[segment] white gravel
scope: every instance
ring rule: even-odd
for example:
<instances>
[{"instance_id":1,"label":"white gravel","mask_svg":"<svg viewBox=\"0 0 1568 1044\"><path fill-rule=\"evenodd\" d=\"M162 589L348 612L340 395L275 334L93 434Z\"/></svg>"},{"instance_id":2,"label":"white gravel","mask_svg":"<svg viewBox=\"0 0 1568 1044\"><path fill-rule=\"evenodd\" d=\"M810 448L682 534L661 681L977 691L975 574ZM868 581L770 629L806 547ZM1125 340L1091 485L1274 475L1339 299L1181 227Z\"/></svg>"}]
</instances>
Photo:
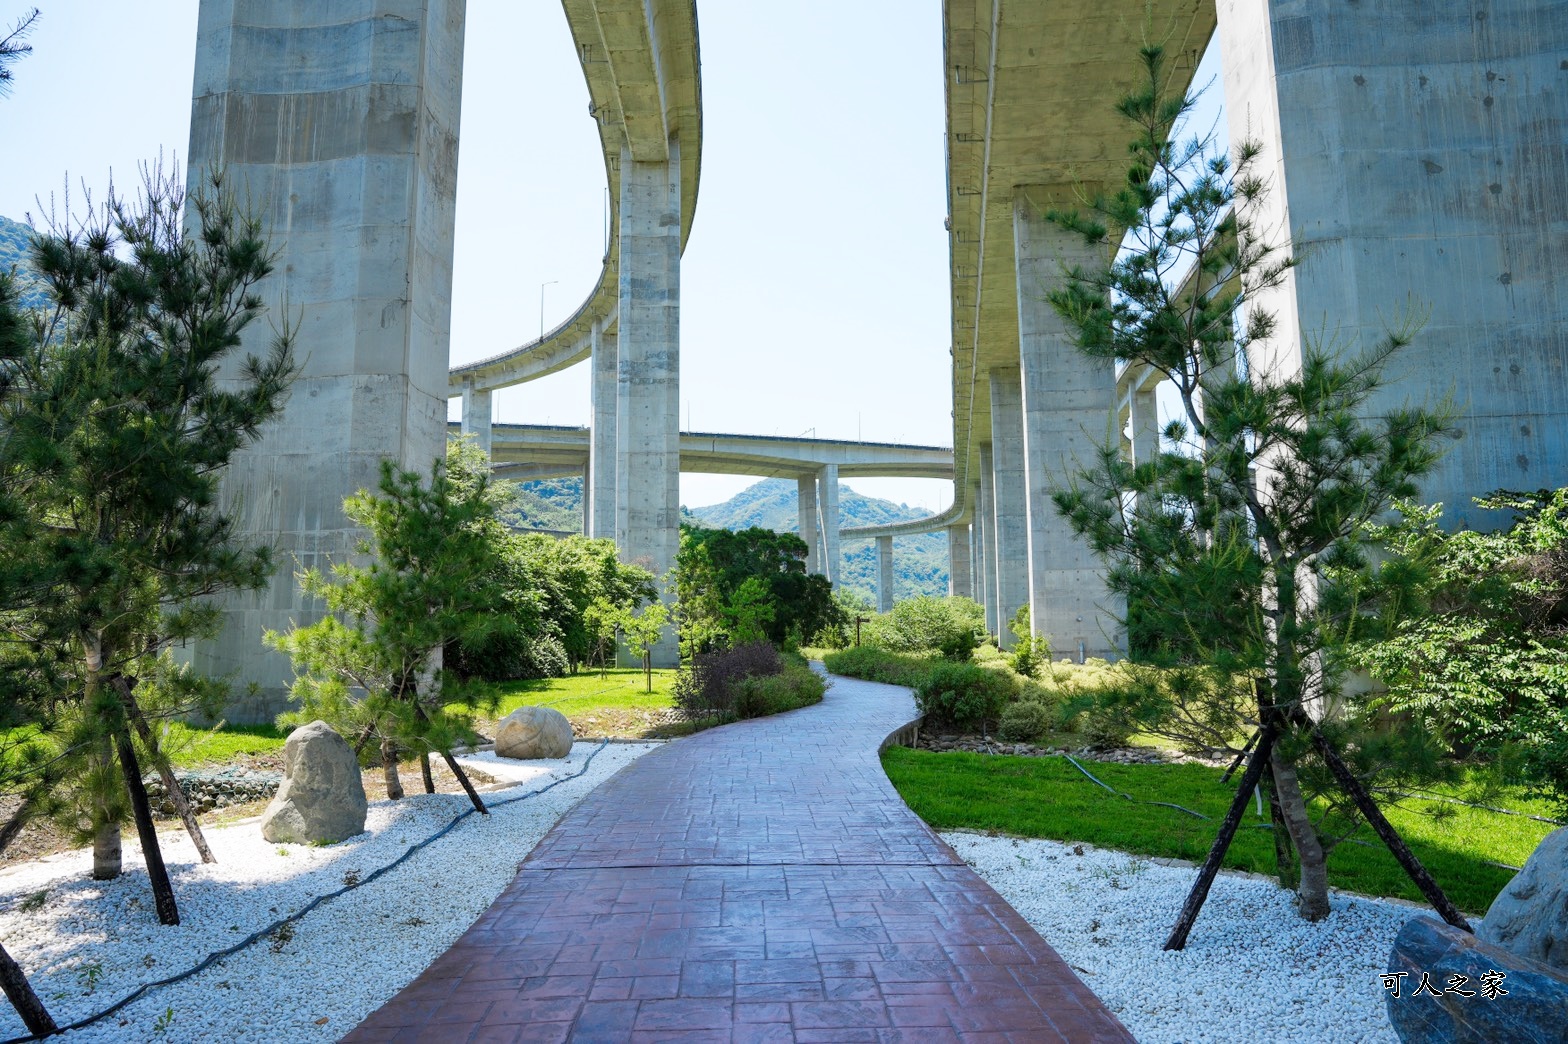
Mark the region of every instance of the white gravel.
<instances>
[{"instance_id":1,"label":"white gravel","mask_svg":"<svg viewBox=\"0 0 1568 1044\"><path fill-rule=\"evenodd\" d=\"M521 785L485 795L491 816L470 816L448 834L382 878L326 902L293 925L292 937L266 939L187 980L151 991L110 1018L68 1036L71 1040L248 1040L273 1042L336 1040L405 985L446 949L514 878L519 863L567 810L601 782L657 744L609 744L595 755L586 773L535 797L502 806L501 802L579 772L599 744L580 742L567 760L506 763L484 753L461 759L494 776L518 779ZM391 863L470 806L465 796L422 794L370 805L366 834L329 847L269 844L254 821L206 831L218 863L203 866L184 832L161 835L183 922L175 928L158 925L133 830L125 841L125 875L112 882L92 882L88 851L61 854L0 873L0 940L29 973L36 991L61 1026L108 1007L143 983L175 975L325 894ZM0 1004L0 1039L26 1034L9 1005ZM41 894L42 907L24 910L22 906Z\"/></svg>"},{"instance_id":2,"label":"white gravel","mask_svg":"<svg viewBox=\"0 0 1568 1044\"><path fill-rule=\"evenodd\" d=\"M1081 856L1068 844L949 831L941 837L994 888L1077 970L1085 982L1144 1044L1164 1042L1397 1042L1385 1013L1380 975L1397 932L1420 909L1409 904L1345 894L1331 895L1332 916L1316 925L1303 922L1278 884L1249 874L1220 873L1183 952L1165 952L1161 948L1197 875L1193 867L1161 865L1122 853L1083 846Z\"/></svg>"}]
</instances>

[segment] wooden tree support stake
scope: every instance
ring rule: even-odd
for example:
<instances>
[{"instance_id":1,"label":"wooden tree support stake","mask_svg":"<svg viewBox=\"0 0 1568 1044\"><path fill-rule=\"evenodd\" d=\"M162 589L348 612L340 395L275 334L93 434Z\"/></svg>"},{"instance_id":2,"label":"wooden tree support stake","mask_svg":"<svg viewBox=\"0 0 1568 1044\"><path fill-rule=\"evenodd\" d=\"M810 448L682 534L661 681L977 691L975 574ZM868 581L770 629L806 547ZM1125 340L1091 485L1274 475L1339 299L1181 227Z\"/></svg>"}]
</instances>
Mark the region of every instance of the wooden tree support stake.
<instances>
[{"instance_id":1,"label":"wooden tree support stake","mask_svg":"<svg viewBox=\"0 0 1568 1044\"><path fill-rule=\"evenodd\" d=\"M452 756L448 751L442 750L441 754L448 767L455 774L474 807L479 812L484 815L489 815L488 810L475 789L463 768Z\"/></svg>"},{"instance_id":2,"label":"wooden tree support stake","mask_svg":"<svg viewBox=\"0 0 1568 1044\"><path fill-rule=\"evenodd\" d=\"M1213 844L1176 922L1162 949L1169 950L1183 950L1189 934L1197 918L1256 787L1269 763L1276 734L1272 727L1266 726L1259 731L1259 740Z\"/></svg>"},{"instance_id":3,"label":"wooden tree support stake","mask_svg":"<svg viewBox=\"0 0 1568 1044\"><path fill-rule=\"evenodd\" d=\"M1319 729L1312 727L1311 732L1312 741L1332 773L1354 801L1362 814L1433 908L1450 925L1467 932L1474 932L1469 922L1453 904L1394 828L1383 815L1370 794L1352 772Z\"/></svg>"},{"instance_id":4,"label":"wooden tree support stake","mask_svg":"<svg viewBox=\"0 0 1568 1044\"><path fill-rule=\"evenodd\" d=\"M0 986L30 1032L37 1037L45 1037L59 1032L57 1025L34 991L23 970L0 944Z\"/></svg>"},{"instance_id":5,"label":"wooden tree support stake","mask_svg":"<svg viewBox=\"0 0 1568 1044\"><path fill-rule=\"evenodd\" d=\"M116 745L129 795L160 923L170 926L179 925L180 919L172 886L163 860L150 806L129 732L122 721L115 734Z\"/></svg>"},{"instance_id":6,"label":"wooden tree support stake","mask_svg":"<svg viewBox=\"0 0 1568 1044\"><path fill-rule=\"evenodd\" d=\"M115 685L127 715L149 753L171 800L204 864L217 862L206 840L198 819L177 780L170 763L162 754L153 732L142 711L126 678L120 675L115 678Z\"/></svg>"}]
</instances>

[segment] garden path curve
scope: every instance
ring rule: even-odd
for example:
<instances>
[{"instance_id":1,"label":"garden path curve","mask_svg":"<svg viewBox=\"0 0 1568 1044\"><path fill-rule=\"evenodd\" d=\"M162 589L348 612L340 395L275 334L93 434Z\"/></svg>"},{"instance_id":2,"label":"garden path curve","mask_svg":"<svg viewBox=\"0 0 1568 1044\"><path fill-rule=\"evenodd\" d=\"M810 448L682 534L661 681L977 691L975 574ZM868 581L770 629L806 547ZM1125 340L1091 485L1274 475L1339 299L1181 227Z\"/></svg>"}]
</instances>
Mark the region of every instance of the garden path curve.
<instances>
[{"instance_id":1,"label":"garden path curve","mask_svg":"<svg viewBox=\"0 0 1568 1044\"><path fill-rule=\"evenodd\" d=\"M1031 927L907 808L887 779L877 756L881 741L916 716L906 689L835 677L822 703L807 709L705 731L642 757L589 795L535 848L505 892L439 960L344 1039L351 1041L1073 1041L1131 1041L1131 1036Z\"/></svg>"}]
</instances>

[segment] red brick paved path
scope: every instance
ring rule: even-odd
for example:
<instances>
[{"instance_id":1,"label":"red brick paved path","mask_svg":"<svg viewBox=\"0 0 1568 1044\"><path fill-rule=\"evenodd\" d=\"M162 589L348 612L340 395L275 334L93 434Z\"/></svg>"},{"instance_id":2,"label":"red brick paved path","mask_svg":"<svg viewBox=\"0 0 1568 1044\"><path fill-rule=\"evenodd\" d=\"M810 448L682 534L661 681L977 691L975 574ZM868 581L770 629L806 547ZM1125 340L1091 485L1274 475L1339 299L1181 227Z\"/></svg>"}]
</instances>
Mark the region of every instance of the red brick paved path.
<instances>
[{"instance_id":1,"label":"red brick paved path","mask_svg":"<svg viewBox=\"0 0 1568 1044\"><path fill-rule=\"evenodd\" d=\"M649 753L593 792L540 843L508 888L441 959L345 1038L350 1041L1128 1041L1133 1039L1043 940L906 807L885 777L876 754L881 740L915 715L904 689L837 677L821 705L784 715L710 730Z\"/></svg>"}]
</instances>

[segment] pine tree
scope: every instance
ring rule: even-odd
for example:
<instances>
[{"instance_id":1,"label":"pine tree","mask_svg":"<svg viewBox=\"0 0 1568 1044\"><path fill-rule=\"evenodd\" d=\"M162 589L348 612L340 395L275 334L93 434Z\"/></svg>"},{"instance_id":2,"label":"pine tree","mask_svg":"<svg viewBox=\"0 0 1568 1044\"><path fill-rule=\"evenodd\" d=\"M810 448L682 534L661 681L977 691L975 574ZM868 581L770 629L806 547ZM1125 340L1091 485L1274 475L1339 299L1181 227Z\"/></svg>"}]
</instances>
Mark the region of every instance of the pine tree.
<instances>
[{"instance_id":1,"label":"pine tree","mask_svg":"<svg viewBox=\"0 0 1568 1044\"><path fill-rule=\"evenodd\" d=\"M74 777L77 814L92 825L96 877L117 875L119 824L129 810L137 826L163 922L179 922L142 781L142 755L173 781L147 720L149 714L186 712L192 701L220 699L220 689L161 667L162 655L177 644L215 633L219 614L208 598L223 591L263 587L272 569L270 548L243 546L217 496L222 468L280 412L293 371L287 325L274 338L265 359L247 355L232 379L220 380L219 369L239 348L242 334L264 311L253 288L271 269L271 255L257 219L241 213L216 174L187 202L177 171L167 177L156 166L145 171L141 196L132 202L110 191L103 206L65 218L35 240L33 252L54 306L32 315L27 336L7 346L17 354L0 402L0 442L9 512L0 529L0 609L14 651L6 681L50 703ZM151 707L148 702L172 691L180 705ZM203 848L194 815L186 823Z\"/></svg>"},{"instance_id":2,"label":"pine tree","mask_svg":"<svg viewBox=\"0 0 1568 1044\"><path fill-rule=\"evenodd\" d=\"M1327 916L1325 847L1309 815L1297 769L1303 758L1318 758L1354 807L1381 836L1441 913L1456 925L1465 923L1377 810L1364 785L1346 765L1324 711L1336 704L1342 667L1336 653L1365 605L1354 606L1337 594L1344 577L1366 566L1361 534L1398 499L1416 495L1415 481L1437 462L1448 427L1443 411L1406 407L1369 416L1387 359L1411 340L1413 322L1363 352L1338 343L1274 346L1276 323L1263 302L1296 262L1270 242L1257 216L1268 187L1255 169L1261 146L1242 142L1233 160L1205 138L1173 142L1170 133L1195 104L1192 96L1168 94L1164 52L1153 45L1142 52L1143 78L1117 109L1136 128L1126 182L1080 211L1051 212L1049 218L1117 257L1104 267L1076 267L1049 297L1087 355L1151 368L1175 386L1183 414L1162 431L1166 453L1129 464L1113 444L1053 497L1059 510L1107 563L1109 588L1125 595L1138 626L1140 654L1157 662L1204 667L1251 682L1255 736L1237 799L1166 948L1181 948L1251 793L1270 769L1281 843L1287 830L1299 867L1298 905L1303 918Z\"/></svg>"},{"instance_id":3,"label":"pine tree","mask_svg":"<svg viewBox=\"0 0 1568 1044\"><path fill-rule=\"evenodd\" d=\"M301 708L282 717L290 723L321 719L353 737L357 751L373 738L379 745L390 798L403 796L396 769L402 755L440 753L479 811L486 809L450 751L472 734L461 704L494 699L489 686L440 670L443 645L458 639L475 646L516 625L506 614L493 503L485 476L453 478L440 460L435 462L427 485L418 474L383 462L378 494L362 490L344 501L345 515L368 533L359 548L370 564L337 563L328 574L314 569L298 575L302 590L324 601L328 612L320 621L285 633L268 632L267 643L293 657L297 675L291 692Z\"/></svg>"}]
</instances>

